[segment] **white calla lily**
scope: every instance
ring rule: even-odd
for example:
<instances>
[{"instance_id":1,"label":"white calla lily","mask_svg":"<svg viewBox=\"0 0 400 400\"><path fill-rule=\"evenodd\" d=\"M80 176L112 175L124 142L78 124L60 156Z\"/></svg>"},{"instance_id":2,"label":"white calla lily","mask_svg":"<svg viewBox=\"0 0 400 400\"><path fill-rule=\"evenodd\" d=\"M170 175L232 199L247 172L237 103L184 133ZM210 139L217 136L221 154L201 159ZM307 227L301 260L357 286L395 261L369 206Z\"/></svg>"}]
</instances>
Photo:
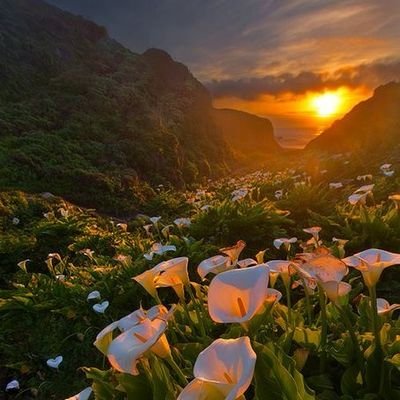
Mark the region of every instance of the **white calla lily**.
<instances>
[{"instance_id":1,"label":"white calla lily","mask_svg":"<svg viewBox=\"0 0 400 400\"><path fill-rule=\"evenodd\" d=\"M217 339L207 348L200 353L194 365L194 375L195 379L183 389L177 400L223 399L228 400L233 400L241 398L251 383L254 373L256 359L256 355L251 346L250 340L247 336L236 339Z\"/></svg>"},{"instance_id":2,"label":"white calla lily","mask_svg":"<svg viewBox=\"0 0 400 400\"><path fill-rule=\"evenodd\" d=\"M385 299L381 298L377 298L377 311L379 315L382 315L389 314L395 310L398 309L400 309L400 304L394 304L390 305L390 303Z\"/></svg>"},{"instance_id":3,"label":"white calla lily","mask_svg":"<svg viewBox=\"0 0 400 400\"><path fill-rule=\"evenodd\" d=\"M213 321L221 323L245 323L261 310L266 298L269 275L268 268L264 265L260 265L243 269L239 269L231 270L218 274L211 282L208 293L208 310Z\"/></svg>"},{"instance_id":4,"label":"white calla lily","mask_svg":"<svg viewBox=\"0 0 400 400\"><path fill-rule=\"evenodd\" d=\"M222 248L221 247L220 252L227 255L231 260L233 265L236 265L237 262L240 254L243 250L245 248L246 244L243 240L239 240L235 245L228 247Z\"/></svg>"},{"instance_id":5,"label":"white calla lily","mask_svg":"<svg viewBox=\"0 0 400 400\"><path fill-rule=\"evenodd\" d=\"M59 355L53 359L48 359L46 362L47 365L51 368L58 369L59 365L61 364L63 360L63 356Z\"/></svg>"},{"instance_id":6,"label":"white calla lily","mask_svg":"<svg viewBox=\"0 0 400 400\"><path fill-rule=\"evenodd\" d=\"M375 286L385 268L395 265L400 264L400 254L394 253L379 249L372 248L343 259L342 261L349 266L359 270L362 274L366 286L370 288Z\"/></svg>"},{"instance_id":7,"label":"white calla lily","mask_svg":"<svg viewBox=\"0 0 400 400\"><path fill-rule=\"evenodd\" d=\"M202 280L204 280L206 276L210 273L217 274L232 268L233 267L230 260L228 256L217 255L204 260L198 265L197 271Z\"/></svg>"},{"instance_id":8,"label":"white calla lily","mask_svg":"<svg viewBox=\"0 0 400 400\"><path fill-rule=\"evenodd\" d=\"M152 321L147 319L138 324L121 334L110 343L107 352L108 359L113 368L120 372L123 372L134 375L138 375L138 371L136 366L138 361L149 349L159 356L163 358L170 356L170 350L168 342L164 333L166 329L167 325L166 321L157 318Z\"/></svg>"}]
</instances>

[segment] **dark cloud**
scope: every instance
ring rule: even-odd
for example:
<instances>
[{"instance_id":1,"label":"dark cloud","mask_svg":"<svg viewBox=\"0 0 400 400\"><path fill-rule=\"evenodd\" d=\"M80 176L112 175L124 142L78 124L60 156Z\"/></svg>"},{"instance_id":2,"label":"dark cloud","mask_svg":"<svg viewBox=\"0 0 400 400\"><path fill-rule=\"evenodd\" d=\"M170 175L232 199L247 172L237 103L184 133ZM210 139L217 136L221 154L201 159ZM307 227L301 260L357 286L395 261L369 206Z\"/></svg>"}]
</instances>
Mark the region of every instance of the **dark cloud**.
<instances>
[{"instance_id":1,"label":"dark cloud","mask_svg":"<svg viewBox=\"0 0 400 400\"><path fill-rule=\"evenodd\" d=\"M107 28L112 36L135 52L141 52L150 47L157 47L166 50L176 59L186 64L201 81L223 80L236 80L243 77L249 80L248 86L262 84L268 87L280 87L280 79L302 87L307 83L318 85L320 71L337 69L344 65L370 63L374 60L385 57L398 57L400 53L400 0L292 0L288 1L278 0L46 0L58 6L91 19ZM280 78L261 78L267 75L280 76ZM314 71L305 75L300 71Z\"/></svg>"},{"instance_id":2,"label":"dark cloud","mask_svg":"<svg viewBox=\"0 0 400 400\"><path fill-rule=\"evenodd\" d=\"M297 74L285 73L277 75L268 75L258 78L215 80L205 83L214 97L235 97L249 100L253 100L263 95L270 95L277 96L288 93L295 94L303 94L309 91L320 91L324 89L334 89L341 86L354 87L365 86L369 88L373 88L383 83L400 79L400 61L380 62L352 67L343 68L336 71L332 74L308 72L302 72Z\"/></svg>"}]
</instances>

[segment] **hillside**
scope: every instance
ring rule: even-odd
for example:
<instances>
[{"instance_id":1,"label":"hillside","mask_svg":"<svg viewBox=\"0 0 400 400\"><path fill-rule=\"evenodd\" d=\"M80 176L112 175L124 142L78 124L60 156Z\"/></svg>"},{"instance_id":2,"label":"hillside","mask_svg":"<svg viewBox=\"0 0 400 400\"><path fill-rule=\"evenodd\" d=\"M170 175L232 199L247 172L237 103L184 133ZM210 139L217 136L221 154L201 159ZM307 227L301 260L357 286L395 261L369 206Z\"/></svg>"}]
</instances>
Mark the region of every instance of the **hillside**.
<instances>
[{"instance_id":1,"label":"hillside","mask_svg":"<svg viewBox=\"0 0 400 400\"><path fill-rule=\"evenodd\" d=\"M400 137L400 83L391 82L377 88L372 97L358 104L347 114L340 120L334 122L333 125L323 132L306 146L306 150L317 150L337 152L338 151L356 151L374 149L374 151L384 151L398 144Z\"/></svg>"},{"instance_id":2,"label":"hillside","mask_svg":"<svg viewBox=\"0 0 400 400\"><path fill-rule=\"evenodd\" d=\"M229 109L215 109L213 113L216 124L220 128L225 140L232 148L234 152L239 158L244 159L252 158L259 159L265 158L265 154L269 154L279 152L281 148L274 138L274 133L272 124L268 119L259 117L245 112Z\"/></svg>"},{"instance_id":3,"label":"hillside","mask_svg":"<svg viewBox=\"0 0 400 400\"><path fill-rule=\"evenodd\" d=\"M142 54L134 54L110 38L103 27L38 0L1 0L0 8L0 188L5 189L17 189L34 192L49 191L79 204L118 214L134 211L142 201L152 195L151 185L164 184L179 187L206 177L216 177L226 172L232 157L212 118L211 99L207 91L191 74L186 66L176 62L164 51L151 49Z\"/></svg>"}]
</instances>

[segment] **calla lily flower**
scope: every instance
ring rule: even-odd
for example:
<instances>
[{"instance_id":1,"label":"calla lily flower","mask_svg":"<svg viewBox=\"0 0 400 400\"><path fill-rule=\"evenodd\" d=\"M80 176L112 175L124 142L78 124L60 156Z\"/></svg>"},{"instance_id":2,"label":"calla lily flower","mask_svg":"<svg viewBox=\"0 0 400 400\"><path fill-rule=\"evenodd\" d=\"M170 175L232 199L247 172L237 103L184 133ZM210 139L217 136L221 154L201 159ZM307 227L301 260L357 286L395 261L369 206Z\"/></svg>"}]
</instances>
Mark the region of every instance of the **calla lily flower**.
<instances>
[{"instance_id":1,"label":"calla lily flower","mask_svg":"<svg viewBox=\"0 0 400 400\"><path fill-rule=\"evenodd\" d=\"M122 333L139 324L148 318L151 321L157 318L166 321L173 315L174 308L171 308L168 312L167 308L161 305L156 305L146 311L141 308L116 321L113 322L104 328L97 336L94 344L103 354L107 354L108 348L113 339L113 333L117 328Z\"/></svg>"},{"instance_id":2,"label":"calla lily flower","mask_svg":"<svg viewBox=\"0 0 400 400\"><path fill-rule=\"evenodd\" d=\"M49 367L54 369L58 369L59 365L61 364L63 360L63 356L60 355L53 359L48 359L46 362L46 363Z\"/></svg>"},{"instance_id":3,"label":"calla lily flower","mask_svg":"<svg viewBox=\"0 0 400 400\"><path fill-rule=\"evenodd\" d=\"M191 221L190 218L178 218L174 220L174 224L178 226L179 228L188 227L191 225Z\"/></svg>"},{"instance_id":4,"label":"calla lily flower","mask_svg":"<svg viewBox=\"0 0 400 400\"><path fill-rule=\"evenodd\" d=\"M150 261L153 259L154 254L158 255L162 255L167 252L172 251L176 251L176 246L172 245L163 245L159 243L154 243L151 248L151 250L149 253L145 254L144 253L144 258L145 258Z\"/></svg>"},{"instance_id":5,"label":"calla lily flower","mask_svg":"<svg viewBox=\"0 0 400 400\"><path fill-rule=\"evenodd\" d=\"M393 170L386 170L382 171L383 173L386 177L390 177L394 175L395 171Z\"/></svg>"},{"instance_id":6,"label":"calla lily flower","mask_svg":"<svg viewBox=\"0 0 400 400\"><path fill-rule=\"evenodd\" d=\"M250 320L253 316L259 312L263 305L267 296L267 290L269 275L268 268L264 265L260 265L243 269L239 269L231 270L218 274L211 282L208 293L208 310L213 321L221 323L245 323Z\"/></svg>"},{"instance_id":7,"label":"calla lily flower","mask_svg":"<svg viewBox=\"0 0 400 400\"><path fill-rule=\"evenodd\" d=\"M195 379L187 385L178 397L178 400L224 399L229 400L242 399L245 392L250 385L254 374L256 359L256 355L251 346L250 340L247 336L236 339L217 339L207 348L200 353L194 365L194 375Z\"/></svg>"},{"instance_id":8,"label":"calla lily flower","mask_svg":"<svg viewBox=\"0 0 400 400\"><path fill-rule=\"evenodd\" d=\"M353 255L342 260L345 263L349 266L359 270L362 273L365 284L370 288L375 286L385 268L395 265L400 264L400 254L396 253L393 253L383 250L372 248Z\"/></svg>"},{"instance_id":9,"label":"calla lily flower","mask_svg":"<svg viewBox=\"0 0 400 400\"><path fill-rule=\"evenodd\" d=\"M154 267L133 278L136 281L143 286L146 291L156 299L158 297L156 289L160 287L172 287L176 292L180 298L183 298L183 287L190 284L187 270L188 262L188 257L178 257L158 264Z\"/></svg>"},{"instance_id":10,"label":"calla lily flower","mask_svg":"<svg viewBox=\"0 0 400 400\"><path fill-rule=\"evenodd\" d=\"M16 380L11 380L6 386L6 391L16 391L20 389L20 385L18 381Z\"/></svg>"},{"instance_id":11,"label":"calla lily flower","mask_svg":"<svg viewBox=\"0 0 400 400\"><path fill-rule=\"evenodd\" d=\"M400 309L400 304L394 304L390 305L390 303L385 299L381 298L377 298L377 311L379 315L383 315L388 314L392 312L397 309Z\"/></svg>"},{"instance_id":12,"label":"calla lily flower","mask_svg":"<svg viewBox=\"0 0 400 400\"><path fill-rule=\"evenodd\" d=\"M334 303L339 305L340 304L340 300L346 296L351 290L352 289L351 285L345 282L329 281L320 281L319 283L322 288L325 292L330 301Z\"/></svg>"},{"instance_id":13,"label":"calla lily flower","mask_svg":"<svg viewBox=\"0 0 400 400\"><path fill-rule=\"evenodd\" d=\"M219 273L227 270L232 268L231 259L227 256L217 255L202 261L198 266L197 271L200 277L204 280L206 276L210 273L218 274Z\"/></svg>"},{"instance_id":14,"label":"calla lily flower","mask_svg":"<svg viewBox=\"0 0 400 400\"><path fill-rule=\"evenodd\" d=\"M360 193L368 193L372 191L375 185L373 184L369 184L371 185L366 185L362 186L354 192L355 194Z\"/></svg>"},{"instance_id":15,"label":"calla lily flower","mask_svg":"<svg viewBox=\"0 0 400 400\"><path fill-rule=\"evenodd\" d=\"M373 178L374 177L370 174L365 174L367 175L361 175L356 177L357 181L361 181L361 180L365 181L368 180L372 180Z\"/></svg>"},{"instance_id":16,"label":"calla lily flower","mask_svg":"<svg viewBox=\"0 0 400 400\"><path fill-rule=\"evenodd\" d=\"M274 194L274 195L277 200L281 200L283 196L283 190L276 190Z\"/></svg>"},{"instance_id":17,"label":"calla lily flower","mask_svg":"<svg viewBox=\"0 0 400 400\"><path fill-rule=\"evenodd\" d=\"M274 240L273 243L274 247L278 249L280 249L282 245L284 245L286 250L288 250L292 244L296 243L297 242L297 238L295 237L291 237L293 238L279 238Z\"/></svg>"},{"instance_id":18,"label":"calla lily flower","mask_svg":"<svg viewBox=\"0 0 400 400\"><path fill-rule=\"evenodd\" d=\"M229 256L231 260L233 265L236 265L237 262L240 254L243 250L245 248L246 244L243 240L239 240L234 246L223 248L220 249L220 252Z\"/></svg>"},{"instance_id":19,"label":"calla lily flower","mask_svg":"<svg viewBox=\"0 0 400 400\"><path fill-rule=\"evenodd\" d=\"M388 197L388 199L394 201L395 204L397 209L399 209L400 205L400 194L393 194Z\"/></svg>"},{"instance_id":20,"label":"calla lily flower","mask_svg":"<svg viewBox=\"0 0 400 400\"><path fill-rule=\"evenodd\" d=\"M321 227L316 226L312 227L303 229L304 232L311 234L316 242L318 243L319 239L319 233L322 229Z\"/></svg>"},{"instance_id":21,"label":"calla lily flower","mask_svg":"<svg viewBox=\"0 0 400 400\"><path fill-rule=\"evenodd\" d=\"M350 195L348 198L348 202L352 205L360 204L365 206L368 195L368 193L357 193Z\"/></svg>"},{"instance_id":22,"label":"calla lily flower","mask_svg":"<svg viewBox=\"0 0 400 400\"><path fill-rule=\"evenodd\" d=\"M103 314L105 311L109 306L109 301L106 300L101 303L94 304L92 308L97 313Z\"/></svg>"},{"instance_id":23,"label":"calla lily flower","mask_svg":"<svg viewBox=\"0 0 400 400\"><path fill-rule=\"evenodd\" d=\"M271 279L274 274L281 276L282 279L285 285L289 285L290 283L290 276L294 274L295 270L293 266L293 262L285 260L275 260L265 263L265 264L269 269L270 273L270 277Z\"/></svg>"},{"instance_id":24,"label":"calla lily flower","mask_svg":"<svg viewBox=\"0 0 400 400\"><path fill-rule=\"evenodd\" d=\"M101 295L99 291L95 290L95 291L90 292L87 297L87 301L95 299L101 299Z\"/></svg>"},{"instance_id":25,"label":"calla lily flower","mask_svg":"<svg viewBox=\"0 0 400 400\"><path fill-rule=\"evenodd\" d=\"M233 202L238 201L244 198L248 193L248 189L245 188L241 188L241 189L234 190L231 194L231 201Z\"/></svg>"},{"instance_id":26,"label":"calla lily flower","mask_svg":"<svg viewBox=\"0 0 400 400\"><path fill-rule=\"evenodd\" d=\"M134 326L120 335L112 341L108 348L107 355L109 361L113 368L120 372L123 372L134 375L138 375L137 364L138 360L148 351L150 350L163 359L171 355L168 342L164 333L168 324L164 321L159 319L150 320L146 319L139 324Z\"/></svg>"},{"instance_id":27,"label":"calla lily flower","mask_svg":"<svg viewBox=\"0 0 400 400\"><path fill-rule=\"evenodd\" d=\"M319 252L315 253L305 253L298 255L298 260L304 262L301 264L292 264L295 268L304 278L314 280L321 282L330 282L328 281L340 282L348 272L348 269L343 261L329 254Z\"/></svg>"},{"instance_id":28,"label":"calla lily flower","mask_svg":"<svg viewBox=\"0 0 400 400\"><path fill-rule=\"evenodd\" d=\"M381 171L390 170L392 166L392 164L388 163L386 163L382 165L381 164L380 169Z\"/></svg>"},{"instance_id":29,"label":"calla lily flower","mask_svg":"<svg viewBox=\"0 0 400 400\"><path fill-rule=\"evenodd\" d=\"M149 220L150 220L152 224L156 225L161 218L161 216L158 216L154 217L150 217Z\"/></svg>"},{"instance_id":30,"label":"calla lily flower","mask_svg":"<svg viewBox=\"0 0 400 400\"><path fill-rule=\"evenodd\" d=\"M79 393L65 400L88 400L90 397L93 391L91 387L88 387Z\"/></svg>"}]
</instances>

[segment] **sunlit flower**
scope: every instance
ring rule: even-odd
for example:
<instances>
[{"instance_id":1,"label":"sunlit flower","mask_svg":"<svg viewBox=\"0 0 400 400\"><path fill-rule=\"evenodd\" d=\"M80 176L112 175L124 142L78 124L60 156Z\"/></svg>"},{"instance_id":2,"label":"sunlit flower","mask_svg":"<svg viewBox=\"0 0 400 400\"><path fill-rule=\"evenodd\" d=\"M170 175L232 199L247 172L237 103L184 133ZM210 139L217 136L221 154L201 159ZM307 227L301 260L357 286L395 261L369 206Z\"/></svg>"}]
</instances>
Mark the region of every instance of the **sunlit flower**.
<instances>
[{"instance_id":1,"label":"sunlit flower","mask_svg":"<svg viewBox=\"0 0 400 400\"><path fill-rule=\"evenodd\" d=\"M60 355L53 359L48 359L46 363L48 366L54 369L58 369L59 365L61 364L63 360L63 356Z\"/></svg>"},{"instance_id":2,"label":"sunlit flower","mask_svg":"<svg viewBox=\"0 0 400 400\"><path fill-rule=\"evenodd\" d=\"M6 391L16 391L20 389L20 385L18 381L19 380L11 380L6 386Z\"/></svg>"},{"instance_id":3,"label":"sunlit flower","mask_svg":"<svg viewBox=\"0 0 400 400\"><path fill-rule=\"evenodd\" d=\"M246 244L243 240L239 240L234 246L223 248L220 249L220 251L230 257L231 261L234 266L237 262L240 254L243 250L245 248Z\"/></svg>"},{"instance_id":4,"label":"sunlit flower","mask_svg":"<svg viewBox=\"0 0 400 400\"><path fill-rule=\"evenodd\" d=\"M388 163L386 163L382 165L381 164L380 169L381 171L390 170L392 166L392 164Z\"/></svg>"},{"instance_id":5,"label":"sunlit flower","mask_svg":"<svg viewBox=\"0 0 400 400\"><path fill-rule=\"evenodd\" d=\"M93 391L91 387L87 387L87 388L83 390L79 393L65 400L88 400L90 397Z\"/></svg>"},{"instance_id":6,"label":"sunlit flower","mask_svg":"<svg viewBox=\"0 0 400 400\"><path fill-rule=\"evenodd\" d=\"M157 216L155 217L150 217L149 220L150 220L152 224L156 225L159 221L161 218L161 216Z\"/></svg>"},{"instance_id":7,"label":"sunlit flower","mask_svg":"<svg viewBox=\"0 0 400 400\"><path fill-rule=\"evenodd\" d=\"M146 291L155 298L157 298L157 293L156 289L160 287L172 287L181 299L183 299L183 287L190 284L187 270L188 262L188 257L178 257L158 264L154 267L133 278L136 281L143 286Z\"/></svg>"},{"instance_id":8,"label":"sunlit flower","mask_svg":"<svg viewBox=\"0 0 400 400\"><path fill-rule=\"evenodd\" d=\"M116 226L122 231L126 232L128 228L128 225L125 223L118 223Z\"/></svg>"},{"instance_id":9,"label":"sunlit flower","mask_svg":"<svg viewBox=\"0 0 400 400\"><path fill-rule=\"evenodd\" d=\"M285 260L271 260L273 261L269 261L264 265L268 266L270 273L270 277L272 281L274 274L276 274L276 276L280 276L285 285L289 285L290 283L290 276L294 274L295 273L295 269L293 267L293 262Z\"/></svg>"},{"instance_id":10,"label":"sunlit flower","mask_svg":"<svg viewBox=\"0 0 400 400\"><path fill-rule=\"evenodd\" d=\"M296 365L296 369L300 371L303 369L307 361L310 351L309 349L303 348L298 348L294 351L293 358L295 361Z\"/></svg>"},{"instance_id":11,"label":"sunlit flower","mask_svg":"<svg viewBox=\"0 0 400 400\"><path fill-rule=\"evenodd\" d=\"M157 318L166 321L172 316L174 309L173 307L168 311L166 307L161 305L157 305L147 310L140 308L118 320L113 322L104 328L96 337L94 344L103 354L107 354L108 348L113 339L114 330L118 329L122 333L128 330L134 326L141 323L146 319L153 320Z\"/></svg>"},{"instance_id":12,"label":"sunlit flower","mask_svg":"<svg viewBox=\"0 0 400 400\"><path fill-rule=\"evenodd\" d=\"M314 280L321 282L328 282L333 281L339 283L348 272L348 268L344 262L328 253L320 250L319 252L311 253L303 253L296 256L296 260L303 262L294 264L293 264L296 269L304 278Z\"/></svg>"},{"instance_id":13,"label":"sunlit flower","mask_svg":"<svg viewBox=\"0 0 400 400\"><path fill-rule=\"evenodd\" d=\"M244 198L248 193L248 189L245 188L241 188L236 190L231 193L231 201L236 202L234 201L238 201Z\"/></svg>"},{"instance_id":14,"label":"sunlit flower","mask_svg":"<svg viewBox=\"0 0 400 400\"><path fill-rule=\"evenodd\" d=\"M331 301L336 304L340 304L340 300L346 296L351 290L352 289L351 285L345 282L335 281L319 281L321 287L322 287L330 301Z\"/></svg>"},{"instance_id":15,"label":"sunlit flower","mask_svg":"<svg viewBox=\"0 0 400 400\"><path fill-rule=\"evenodd\" d=\"M227 256L218 255L204 260L198 265L197 271L200 277L204 280L206 276L210 273L217 274L232 268L231 259Z\"/></svg>"},{"instance_id":16,"label":"sunlit flower","mask_svg":"<svg viewBox=\"0 0 400 400\"><path fill-rule=\"evenodd\" d=\"M393 194L388 197L388 199L394 201L395 204L397 209L399 209L400 205L400 194Z\"/></svg>"},{"instance_id":17,"label":"sunlit flower","mask_svg":"<svg viewBox=\"0 0 400 400\"><path fill-rule=\"evenodd\" d=\"M280 190L276 190L274 194L276 199L279 200L281 200L283 196L283 191L281 188Z\"/></svg>"},{"instance_id":18,"label":"sunlit flower","mask_svg":"<svg viewBox=\"0 0 400 400\"><path fill-rule=\"evenodd\" d=\"M274 247L278 249L280 249L283 244L285 248L287 251L291 246L293 244L297 242L297 238L295 237L291 237L293 238L279 238L274 240L273 243Z\"/></svg>"},{"instance_id":19,"label":"sunlit flower","mask_svg":"<svg viewBox=\"0 0 400 400\"><path fill-rule=\"evenodd\" d=\"M188 286L190 284L187 267L188 267L188 261L189 261L187 257L178 257L161 263L153 268L158 269L159 273L154 279L154 284L156 288L163 287L172 287L177 294L180 299L184 301L184 286Z\"/></svg>"},{"instance_id":20,"label":"sunlit flower","mask_svg":"<svg viewBox=\"0 0 400 400\"><path fill-rule=\"evenodd\" d=\"M18 225L20 223L20 219L18 217L14 217L12 220L13 225Z\"/></svg>"},{"instance_id":21,"label":"sunlit flower","mask_svg":"<svg viewBox=\"0 0 400 400\"><path fill-rule=\"evenodd\" d=\"M129 329L115 338L110 344L107 351L107 356L109 361L113 368L120 372L123 372L134 375L138 375L137 364L138 361L149 349L160 357L164 358L170 356L170 348L166 337L164 333L166 329L167 325L166 321L157 318L152 321L147 319Z\"/></svg>"},{"instance_id":22,"label":"sunlit flower","mask_svg":"<svg viewBox=\"0 0 400 400\"><path fill-rule=\"evenodd\" d=\"M311 234L316 241L320 240L319 239L319 233L322 229L321 227L315 226L314 227L306 228L303 229L304 232Z\"/></svg>"},{"instance_id":23,"label":"sunlit flower","mask_svg":"<svg viewBox=\"0 0 400 400\"><path fill-rule=\"evenodd\" d=\"M30 259L26 259L26 260L21 261L17 263L17 265L20 269L26 273L27 273L27 269L26 264L31 261Z\"/></svg>"},{"instance_id":24,"label":"sunlit flower","mask_svg":"<svg viewBox=\"0 0 400 400\"><path fill-rule=\"evenodd\" d=\"M341 182L333 182L329 183L329 188L332 189L339 189L343 187L343 183Z\"/></svg>"},{"instance_id":25,"label":"sunlit flower","mask_svg":"<svg viewBox=\"0 0 400 400\"><path fill-rule=\"evenodd\" d=\"M256 360L256 355L251 346L249 337L241 337L237 339L217 339L208 347L199 354L194 366L194 380L187 385L178 397L178 400L222 399L229 400L233 400L241 398L251 383L254 372Z\"/></svg>"},{"instance_id":26,"label":"sunlit flower","mask_svg":"<svg viewBox=\"0 0 400 400\"><path fill-rule=\"evenodd\" d=\"M348 197L348 202L352 205L360 204L365 206L368 195L368 193L360 193L358 194L353 194Z\"/></svg>"},{"instance_id":27,"label":"sunlit flower","mask_svg":"<svg viewBox=\"0 0 400 400\"><path fill-rule=\"evenodd\" d=\"M79 251L79 253L84 255L90 259L92 259L94 254L94 251L90 249L86 248L87 249L83 249Z\"/></svg>"},{"instance_id":28,"label":"sunlit flower","mask_svg":"<svg viewBox=\"0 0 400 400\"><path fill-rule=\"evenodd\" d=\"M174 224L178 226L180 228L186 228L190 226L191 225L191 221L190 218L178 218L174 220Z\"/></svg>"},{"instance_id":29,"label":"sunlit flower","mask_svg":"<svg viewBox=\"0 0 400 400\"><path fill-rule=\"evenodd\" d=\"M393 170L386 170L382 171L383 173L386 177L390 177L394 175L395 171Z\"/></svg>"},{"instance_id":30,"label":"sunlit flower","mask_svg":"<svg viewBox=\"0 0 400 400\"><path fill-rule=\"evenodd\" d=\"M400 254L388 252L388 251L372 248L353 255L342 260L344 262L349 266L359 270L362 273L365 284L370 288L375 286L385 268L395 265L400 264Z\"/></svg>"},{"instance_id":31,"label":"sunlit flower","mask_svg":"<svg viewBox=\"0 0 400 400\"><path fill-rule=\"evenodd\" d=\"M377 310L378 314L383 315L388 314L392 312L397 309L400 309L400 304L394 304L390 305L390 303L385 299L381 298L377 298Z\"/></svg>"},{"instance_id":32,"label":"sunlit flower","mask_svg":"<svg viewBox=\"0 0 400 400\"><path fill-rule=\"evenodd\" d=\"M142 227L145 229L147 235L150 236L151 234L151 229L153 226L153 224L147 224Z\"/></svg>"},{"instance_id":33,"label":"sunlit flower","mask_svg":"<svg viewBox=\"0 0 400 400\"><path fill-rule=\"evenodd\" d=\"M223 323L244 323L250 320L253 316L259 312L263 305L267 296L267 290L269 275L268 269L265 265L262 265L241 269L230 270L219 274L211 281L208 293L208 310L213 321Z\"/></svg>"},{"instance_id":34,"label":"sunlit flower","mask_svg":"<svg viewBox=\"0 0 400 400\"><path fill-rule=\"evenodd\" d=\"M362 179L362 181L371 180L373 179L373 176L370 174L365 174L367 175L361 175L356 177L357 181L361 181Z\"/></svg>"},{"instance_id":35,"label":"sunlit flower","mask_svg":"<svg viewBox=\"0 0 400 400\"><path fill-rule=\"evenodd\" d=\"M144 258L145 258L150 261L153 259L154 254L158 255L162 255L167 252L172 251L176 251L176 246L172 245L163 245L159 243L154 243L151 248L151 251L148 253L144 254Z\"/></svg>"},{"instance_id":36,"label":"sunlit flower","mask_svg":"<svg viewBox=\"0 0 400 400\"><path fill-rule=\"evenodd\" d=\"M366 185L362 186L359 188L354 192L355 194L360 193L369 193L373 190L375 185L373 184L369 184L371 185Z\"/></svg>"}]
</instances>

